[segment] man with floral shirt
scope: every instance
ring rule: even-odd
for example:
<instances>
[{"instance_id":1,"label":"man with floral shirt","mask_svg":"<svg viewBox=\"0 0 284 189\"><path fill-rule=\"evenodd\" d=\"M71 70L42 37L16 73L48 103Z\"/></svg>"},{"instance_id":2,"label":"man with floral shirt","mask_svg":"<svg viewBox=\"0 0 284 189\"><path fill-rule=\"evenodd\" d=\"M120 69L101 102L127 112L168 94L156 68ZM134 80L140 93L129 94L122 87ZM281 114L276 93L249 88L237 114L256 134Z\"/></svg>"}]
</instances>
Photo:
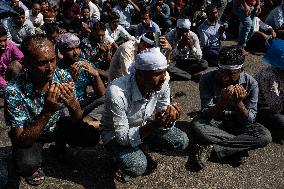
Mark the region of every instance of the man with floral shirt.
<instances>
[{"instance_id":1,"label":"man with floral shirt","mask_svg":"<svg viewBox=\"0 0 284 189\"><path fill-rule=\"evenodd\" d=\"M11 127L9 134L12 144L12 153L17 171L21 176L25 177L28 183L32 185L38 185L44 182L45 175L41 169L42 157L42 147L45 142L56 141L57 147L61 146L61 152L65 150L65 142L72 146L95 146L99 140L99 135L96 129L82 122L82 111L80 105L75 96L73 89L72 77L65 70L56 69L56 56L53 43L45 37L39 36L34 36L25 40L22 45L22 49L25 55L24 61L28 67L28 71L21 74L7 86L5 94L5 114L6 124Z\"/></svg>"},{"instance_id":2,"label":"man with floral shirt","mask_svg":"<svg viewBox=\"0 0 284 189\"><path fill-rule=\"evenodd\" d=\"M76 95L83 109L87 108L85 107L94 101L93 100L97 99L103 96L105 92L105 87L103 82L98 71L93 64L84 59L80 58L79 57L81 50L79 46L80 44L80 39L75 35L70 33L66 33L61 35L58 40L57 45L61 54L62 54L63 58L62 60L58 62L58 67L65 70L72 75L72 77L75 83L74 84L76 91ZM87 97L87 88L89 85L93 87L95 96ZM86 122L86 119L92 121L88 123L98 127L99 122L96 122L89 117L84 119ZM93 111L92 117L99 121L100 117Z\"/></svg>"}]
</instances>

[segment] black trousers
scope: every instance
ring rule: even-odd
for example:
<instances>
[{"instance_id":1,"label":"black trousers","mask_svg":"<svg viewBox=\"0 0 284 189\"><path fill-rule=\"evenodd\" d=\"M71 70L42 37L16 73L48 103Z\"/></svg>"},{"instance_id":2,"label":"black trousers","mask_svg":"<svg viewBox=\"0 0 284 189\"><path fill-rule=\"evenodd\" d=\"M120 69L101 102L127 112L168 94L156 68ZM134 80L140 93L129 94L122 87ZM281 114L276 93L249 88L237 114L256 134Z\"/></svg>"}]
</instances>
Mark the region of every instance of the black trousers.
<instances>
[{"instance_id":1,"label":"black trousers","mask_svg":"<svg viewBox=\"0 0 284 189\"><path fill-rule=\"evenodd\" d=\"M284 115L280 113L275 113L271 111L268 109L259 109L257 116L257 121L262 124L268 129L270 130L272 137L274 141L279 141L284 139Z\"/></svg>"},{"instance_id":2,"label":"black trousers","mask_svg":"<svg viewBox=\"0 0 284 189\"><path fill-rule=\"evenodd\" d=\"M37 169L41 167L42 161L42 148L45 142L51 142L66 143L73 147L77 146L84 147L92 147L97 145L100 140L100 136L98 130L84 122L80 122L79 124L75 125L70 121L65 119L61 119L58 123L56 131L51 135L46 136L42 136L35 142L29 146L23 147L12 142L12 153L17 172L22 176L31 176Z\"/></svg>"},{"instance_id":3,"label":"black trousers","mask_svg":"<svg viewBox=\"0 0 284 189\"><path fill-rule=\"evenodd\" d=\"M265 127L258 123L251 124L247 125L242 125L235 122L219 121L212 120L199 118L193 121L191 129L193 135L195 140L200 144L212 144L220 160L238 153L258 148L266 146L267 144L271 142L271 135L269 131Z\"/></svg>"},{"instance_id":4,"label":"black trousers","mask_svg":"<svg viewBox=\"0 0 284 189\"><path fill-rule=\"evenodd\" d=\"M208 67L208 62L206 60L202 59L195 58L191 58L189 59L181 60L177 60L175 66L180 69L187 72L192 75L193 75L202 71L206 70Z\"/></svg>"}]
</instances>

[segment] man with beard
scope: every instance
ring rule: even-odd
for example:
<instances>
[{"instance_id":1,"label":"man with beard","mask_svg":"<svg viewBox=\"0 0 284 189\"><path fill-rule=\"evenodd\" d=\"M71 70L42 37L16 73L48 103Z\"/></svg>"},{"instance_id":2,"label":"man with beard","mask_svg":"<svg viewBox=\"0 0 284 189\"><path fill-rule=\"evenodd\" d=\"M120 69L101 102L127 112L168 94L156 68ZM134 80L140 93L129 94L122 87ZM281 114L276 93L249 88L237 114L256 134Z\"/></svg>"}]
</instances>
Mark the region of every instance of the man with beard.
<instances>
[{"instance_id":1,"label":"man with beard","mask_svg":"<svg viewBox=\"0 0 284 189\"><path fill-rule=\"evenodd\" d=\"M165 151L182 150L186 148L188 144L188 138L185 133L174 126L175 121L181 116L181 106L177 103L170 104L170 92L168 80L166 81L167 61L164 55L159 51L149 51L137 55L133 66L134 70L131 74L119 78L113 81L109 86L106 92L105 108L105 112L102 119L102 131L101 136L106 148L113 154L117 167L115 178L124 183L130 177L140 176L148 171L153 170L156 164L145 151L143 151L142 143L147 144L149 148L158 151Z\"/></svg>"},{"instance_id":2,"label":"man with beard","mask_svg":"<svg viewBox=\"0 0 284 189\"><path fill-rule=\"evenodd\" d=\"M26 20L27 19L28 19L32 22L34 27L37 28L38 28L44 24L43 15L41 12L41 1L37 0L35 0L32 5L32 9L27 11L25 11Z\"/></svg>"},{"instance_id":3,"label":"man with beard","mask_svg":"<svg viewBox=\"0 0 284 189\"><path fill-rule=\"evenodd\" d=\"M58 63L58 67L65 70L70 73L74 81L74 86L76 90L76 96L80 102L83 109L88 105L95 99L102 97L105 93L105 89L104 84L102 80L98 71L92 63L90 63L86 60L79 58L81 49L80 48L80 39L75 35L70 33L66 33L61 35L57 41L57 46L59 50L63 57ZM94 126L99 128L99 124L98 120L101 118L94 112L90 116L84 117L84 121L85 121ZM94 92L94 96L90 97L87 94L87 88L89 85L93 87Z\"/></svg>"},{"instance_id":4,"label":"man with beard","mask_svg":"<svg viewBox=\"0 0 284 189\"><path fill-rule=\"evenodd\" d=\"M266 146L271 140L271 134L265 127L255 121L257 111L258 91L258 85L255 79L243 71L243 65L245 57L241 49L233 47L225 47L220 51L219 58L219 69L203 75L199 84L201 103L201 116L192 122L192 133L197 142L196 162L201 169L205 167L207 160L213 152L220 161L228 160L236 165L241 165L243 156L248 156L247 151Z\"/></svg>"},{"instance_id":5,"label":"man with beard","mask_svg":"<svg viewBox=\"0 0 284 189\"><path fill-rule=\"evenodd\" d=\"M21 70L23 66L19 63L21 62L23 57L23 53L9 40L7 38L7 33L4 27L0 25L0 87L1 89L5 89L8 81L9 81L15 77Z\"/></svg>"},{"instance_id":6,"label":"man with beard","mask_svg":"<svg viewBox=\"0 0 284 189\"><path fill-rule=\"evenodd\" d=\"M23 40L23 39L27 37L35 34L34 26L33 25L31 21L25 18L25 11L21 8L17 8L19 9L14 10L19 14L14 16L3 20L3 25L5 28L7 32L7 37L16 44L17 47L19 47Z\"/></svg>"},{"instance_id":7,"label":"man with beard","mask_svg":"<svg viewBox=\"0 0 284 189\"><path fill-rule=\"evenodd\" d=\"M45 176L41 168L42 160L42 150L44 143L55 141L56 145L54 152L62 153L66 152L66 143L72 146L79 146L84 147L95 146L99 140L98 130L82 122L82 111L80 105L75 96L72 78L66 71L56 68L56 57L54 45L50 40L45 37L35 35L26 39L22 45L22 49L25 55L24 61L28 68L28 71L18 75L13 81L8 84L5 94L5 116L6 124L11 128L9 134L12 144L12 155L15 165L17 173L26 178L27 182L32 185L38 185L44 182Z\"/></svg>"}]
</instances>

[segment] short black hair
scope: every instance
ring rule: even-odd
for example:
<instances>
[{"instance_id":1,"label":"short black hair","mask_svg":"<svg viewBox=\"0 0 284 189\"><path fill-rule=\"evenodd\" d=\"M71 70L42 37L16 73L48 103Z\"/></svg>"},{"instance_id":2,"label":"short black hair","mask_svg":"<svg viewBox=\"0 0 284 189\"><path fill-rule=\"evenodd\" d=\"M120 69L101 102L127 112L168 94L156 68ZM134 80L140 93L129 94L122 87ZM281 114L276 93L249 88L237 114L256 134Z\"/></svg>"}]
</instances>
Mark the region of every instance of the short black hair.
<instances>
[{"instance_id":1,"label":"short black hair","mask_svg":"<svg viewBox=\"0 0 284 189\"><path fill-rule=\"evenodd\" d=\"M115 20L119 20L120 18L119 14L115 12L111 12L109 16L109 21L111 22Z\"/></svg>"},{"instance_id":2,"label":"short black hair","mask_svg":"<svg viewBox=\"0 0 284 189\"><path fill-rule=\"evenodd\" d=\"M207 5L205 10L207 14L210 12L211 12L216 9L218 10L217 6L213 4L209 4L208 7Z\"/></svg>"},{"instance_id":3,"label":"short black hair","mask_svg":"<svg viewBox=\"0 0 284 189\"><path fill-rule=\"evenodd\" d=\"M219 53L218 62L223 65L239 65L243 64L245 60L245 56L242 49L241 48L233 47L223 47L220 51Z\"/></svg>"},{"instance_id":4,"label":"short black hair","mask_svg":"<svg viewBox=\"0 0 284 189\"><path fill-rule=\"evenodd\" d=\"M22 15L25 15L25 12L23 8L19 7L18 7L14 9L17 14L18 12L18 15L15 15L15 19L16 18Z\"/></svg>"},{"instance_id":5,"label":"short black hair","mask_svg":"<svg viewBox=\"0 0 284 189\"><path fill-rule=\"evenodd\" d=\"M0 25L0 37L8 35L7 34L7 32L4 26L2 25Z\"/></svg>"},{"instance_id":6,"label":"short black hair","mask_svg":"<svg viewBox=\"0 0 284 189\"><path fill-rule=\"evenodd\" d=\"M263 34L259 32L254 32L254 33L249 39L246 44L245 49L247 51L251 53L264 53L268 50L267 49L265 45L266 41L265 34Z\"/></svg>"},{"instance_id":7,"label":"short black hair","mask_svg":"<svg viewBox=\"0 0 284 189\"><path fill-rule=\"evenodd\" d=\"M144 34L145 37L155 42L156 44L155 39L155 37L153 32L148 32ZM155 47L155 45L152 45L144 41L143 40L142 38L141 40L146 43L147 47L150 48Z\"/></svg>"},{"instance_id":8,"label":"short black hair","mask_svg":"<svg viewBox=\"0 0 284 189\"><path fill-rule=\"evenodd\" d=\"M85 9L91 10L90 9L90 7L86 5L81 8L81 12Z\"/></svg>"},{"instance_id":9,"label":"short black hair","mask_svg":"<svg viewBox=\"0 0 284 189\"><path fill-rule=\"evenodd\" d=\"M43 28L44 32L45 30L45 35L48 36L49 36L54 33L56 32L59 33L59 27L57 23L44 23Z\"/></svg>"},{"instance_id":10,"label":"short black hair","mask_svg":"<svg viewBox=\"0 0 284 189\"><path fill-rule=\"evenodd\" d=\"M23 52L24 56L24 62L26 62L26 63L33 59L33 54L35 49L46 47L47 43L51 43L53 46L54 44L49 38L42 34L37 34L35 35L29 36L24 39L21 45L21 51ZM27 65L29 65L28 63Z\"/></svg>"},{"instance_id":11,"label":"short black hair","mask_svg":"<svg viewBox=\"0 0 284 189\"><path fill-rule=\"evenodd\" d=\"M144 15L148 14L151 19L152 17L152 15L150 11L148 10L146 10L141 13L141 17Z\"/></svg>"}]
</instances>

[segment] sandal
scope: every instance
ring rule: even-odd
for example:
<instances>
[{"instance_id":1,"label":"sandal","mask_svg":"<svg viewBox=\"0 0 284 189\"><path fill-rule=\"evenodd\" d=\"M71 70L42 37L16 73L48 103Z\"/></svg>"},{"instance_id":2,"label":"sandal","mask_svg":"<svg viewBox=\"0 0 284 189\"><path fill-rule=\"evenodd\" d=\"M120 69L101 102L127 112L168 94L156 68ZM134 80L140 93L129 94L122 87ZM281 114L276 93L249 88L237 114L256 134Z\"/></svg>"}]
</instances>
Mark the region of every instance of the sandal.
<instances>
[{"instance_id":1,"label":"sandal","mask_svg":"<svg viewBox=\"0 0 284 189\"><path fill-rule=\"evenodd\" d=\"M114 173L114 178L118 181L122 183L125 183L130 181L130 177L126 175L121 171L123 170L117 169Z\"/></svg>"},{"instance_id":2,"label":"sandal","mask_svg":"<svg viewBox=\"0 0 284 189\"><path fill-rule=\"evenodd\" d=\"M25 177L26 180L28 184L32 185L33 186L37 186L41 185L44 181L45 179L45 175L42 169L40 167L33 175L29 177Z\"/></svg>"}]
</instances>

